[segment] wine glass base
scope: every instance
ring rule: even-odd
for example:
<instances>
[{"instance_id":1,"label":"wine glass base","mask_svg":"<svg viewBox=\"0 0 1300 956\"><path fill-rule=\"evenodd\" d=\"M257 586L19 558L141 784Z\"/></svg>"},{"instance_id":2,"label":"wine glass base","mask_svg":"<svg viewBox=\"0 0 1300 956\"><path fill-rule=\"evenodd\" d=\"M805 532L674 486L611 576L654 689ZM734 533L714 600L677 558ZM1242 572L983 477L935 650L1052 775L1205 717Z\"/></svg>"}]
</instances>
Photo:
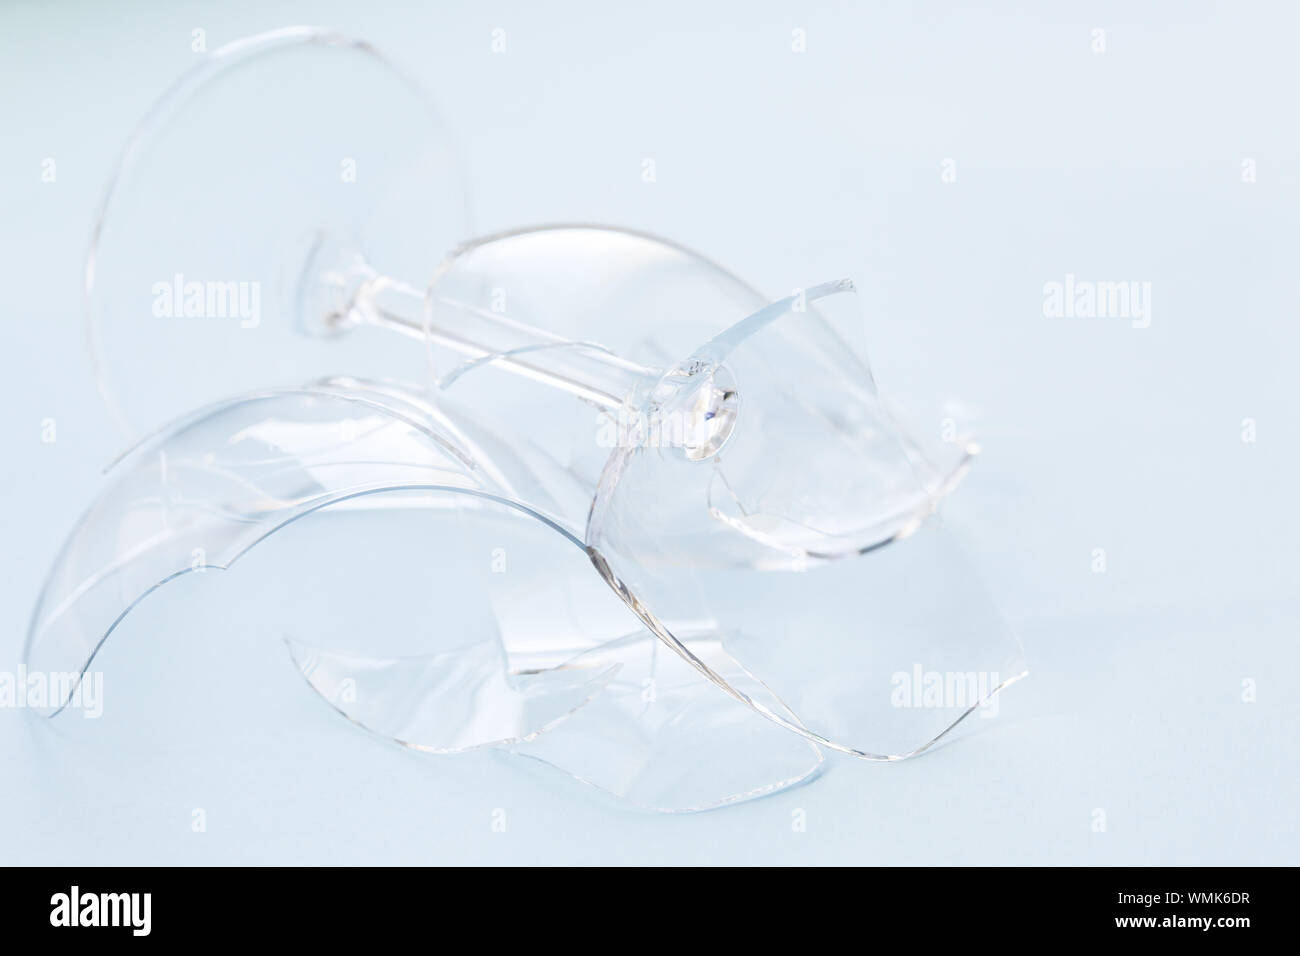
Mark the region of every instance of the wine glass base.
<instances>
[{"instance_id":1,"label":"wine glass base","mask_svg":"<svg viewBox=\"0 0 1300 956\"><path fill-rule=\"evenodd\" d=\"M86 275L86 324L99 385L113 416L127 437L137 437L192 407L249 389L293 384L337 373L423 381L426 361L418 346L383 335L350 337L345 351L319 310L333 290L307 288L325 250L341 255L325 272L338 272L356 255L390 275L426 277L471 228L457 159L439 120L419 88L365 44L316 28L292 28L251 38L217 50L157 103L129 142L108 189L95 229Z\"/></svg>"}]
</instances>

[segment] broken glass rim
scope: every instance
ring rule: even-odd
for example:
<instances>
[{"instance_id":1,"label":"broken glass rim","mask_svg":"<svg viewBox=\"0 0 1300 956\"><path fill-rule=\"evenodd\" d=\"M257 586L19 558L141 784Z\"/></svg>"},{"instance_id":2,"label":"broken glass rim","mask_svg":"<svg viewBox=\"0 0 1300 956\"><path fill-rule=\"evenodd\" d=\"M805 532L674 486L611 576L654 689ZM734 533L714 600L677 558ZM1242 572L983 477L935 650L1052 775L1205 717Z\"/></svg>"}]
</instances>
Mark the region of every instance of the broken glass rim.
<instances>
[{"instance_id":1,"label":"broken glass rim","mask_svg":"<svg viewBox=\"0 0 1300 956\"><path fill-rule=\"evenodd\" d=\"M939 732L912 749L901 753L879 753L840 743L785 717L731 685L691 651L621 579L599 548L603 530L622 473L633 456L647 451L631 442L627 447L616 448L605 465L589 512L585 534L587 551L599 574L648 628L698 671L731 696L789 730L831 750L869 761L896 762L914 757L934 747L967 718L1003 690L1029 675L1027 666L999 682ZM721 367L729 354L748 338L788 313L799 299L808 311L817 300L843 293L856 293L856 285L848 278L823 282L773 302L721 331L664 374L657 385L643 399L641 410L651 420L676 393L675 385L688 370ZM928 496L892 533L863 545L835 551L805 553L819 561L836 561L860 557L908 538L928 522L936 521L939 503L957 487L979 449L968 443L956 463L931 486L919 483ZM895 422L902 450L914 467L931 464L900 424ZM863 367L871 392L877 391L869 364Z\"/></svg>"},{"instance_id":2,"label":"broken glass rim","mask_svg":"<svg viewBox=\"0 0 1300 956\"><path fill-rule=\"evenodd\" d=\"M778 713L732 685L701 660L626 587L599 552L588 545L588 554L602 577L646 626L655 635L699 672L736 700L757 711L776 723L816 744L847 755L872 762L897 762L917 756L934 747L970 716L984 706L999 693L1029 675L1027 667L1004 679L968 707L942 730L910 751L895 754L875 753L838 742ZM898 535L878 547L900 540Z\"/></svg>"},{"instance_id":3,"label":"broken glass rim","mask_svg":"<svg viewBox=\"0 0 1300 956\"><path fill-rule=\"evenodd\" d=\"M384 493L422 491L468 495L502 504L538 521L585 554L587 548L580 538L556 519L518 499L482 490L432 483L404 482L330 492L291 506L223 562L205 564L206 569L226 570L257 544L304 517L341 502ZM379 412L415 429L477 471L477 465L466 458L462 450L432 429L380 402L324 388L297 388L267 389L221 400L196 410L156 430L118 456L104 471L110 476L128 460L205 419L247 402L294 395L348 402ZM85 593L133 559L133 555L121 556L83 581L54 607L46 611L45 604L54 581L52 575L47 576L39 594L25 636L22 659L28 661L37 642ZM98 635L64 701L47 716L52 718L63 711L106 641L128 614L158 588L196 569L185 567L166 575L126 603L102 635ZM78 518L57 552L51 568L59 567L97 510L98 498Z\"/></svg>"},{"instance_id":4,"label":"broken glass rim","mask_svg":"<svg viewBox=\"0 0 1300 956\"><path fill-rule=\"evenodd\" d=\"M383 738L410 750L437 755L454 755L489 748L496 748L528 743L558 726L583 708L601 694L622 668L621 664L615 663L589 677L584 685L592 690L588 695L566 711L557 715L527 733L477 742L468 746L454 747L437 747L398 737L390 733L373 729L330 700L312 685L294 648L304 646L285 636L281 636L287 652L297 671L314 694L351 724L370 735ZM384 491L423 490L447 490L421 488L417 489L384 489ZM569 669L566 664L547 670L554 671ZM409 655L413 659L422 659L425 655ZM520 671L509 671L517 676Z\"/></svg>"}]
</instances>

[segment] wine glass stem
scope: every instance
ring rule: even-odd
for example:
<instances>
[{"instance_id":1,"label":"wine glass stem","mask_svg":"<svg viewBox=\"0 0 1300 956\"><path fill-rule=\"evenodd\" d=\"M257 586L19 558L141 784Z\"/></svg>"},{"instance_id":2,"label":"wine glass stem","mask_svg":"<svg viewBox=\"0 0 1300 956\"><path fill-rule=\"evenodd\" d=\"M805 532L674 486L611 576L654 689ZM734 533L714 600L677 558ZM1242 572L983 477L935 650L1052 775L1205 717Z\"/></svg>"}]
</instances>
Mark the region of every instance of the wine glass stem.
<instances>
[{"instance_id":1,"label":"wine glass stem","mask_svg":"<svg viewBox=\"0 0 1300 956\"><path fill-rule=\"evenodd\" d=\"M625 360L598 343L571 340L489 310L423 290L395 278L371 274L357 286L346 316L352 323L380 327L427 343L436 358L439 351L459 356L463 362L438 378L444 387L464 373L481 366L492 366L571 394L600 408L619 409L638 388L661 378L663 370Z\"/></svg>"}]
</instances>

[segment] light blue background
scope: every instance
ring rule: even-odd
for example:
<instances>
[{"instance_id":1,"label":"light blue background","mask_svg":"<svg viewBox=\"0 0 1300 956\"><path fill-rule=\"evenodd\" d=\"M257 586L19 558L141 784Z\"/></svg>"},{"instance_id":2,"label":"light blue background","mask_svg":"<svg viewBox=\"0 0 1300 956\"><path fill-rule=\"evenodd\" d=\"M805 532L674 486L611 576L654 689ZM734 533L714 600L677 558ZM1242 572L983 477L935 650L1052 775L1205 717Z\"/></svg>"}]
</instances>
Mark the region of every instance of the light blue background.
<instances>
[{"instance_id":1,"label":"light blue background","mask_svg":"<svg viewBox=\"0 0 1300 956\"><path fill-rule=\"evenodd\" d=\"M981 564L1024 639L1033 675L1004 696L999 717L961 741L899 766L836 761L821 781L768 799L705 815L666 818L630 811L553 773L486 754L430 759L384 745L349 727L310 696L277 652L235 634L217 593L195 579L161 591L127 621L112 647L182 681L117 691L127 735L89 721L56 730L18 711L0 711L0 863L174 862L1297 863L1297 508L1300 414L1294 377L1300 322L1297 8L1278 3L660 3L622 8L598 3L367 4L337 3L112 4L27 2L0 9L0 260L7 303L0 325L0 537L0 670L16 670L25 625L46 569L119 447L91 382L80 318L79 286L92 212L127 130L174 77L193 64L191 29L206 28L209 46L289 23L320 22L370 39L432 90L461 141L474 181L479 232L556 219L615 222L669 235L717 258L773 295L846 274L860 283L882 387L902 396L956 400L985 451L962 494L981 521ZM1122 320L1044 318L1043 284L1065 277L1152 282L1152 326L1135 330ZM491 30L507 30L508 53L491 55ZM57 183L40 182L43 158L57 158ZM207 810L207 833L190 832L193 807ZM1106 549L1108 572L1091 574L1092 549ZM642 158L655 158L657 183L641 182ZM491 831L493 808L508 810L507 832ZM58 442L40 442L45 418L57 420ZM791 53L793 29L806 30L807 53ZM1105 29L1106 53L1091 51L1093 28ZM1256 160L1257 183L1241 181L1245 158ZM1258 441L1241 441L1245 418L1256 421ZM1242 702L1244 679L1256 682L1257 703ZM793 810L806 811L807 832L791 830ZM951 157L957 182L939 178Z\"/></svg>"}]
</instances>

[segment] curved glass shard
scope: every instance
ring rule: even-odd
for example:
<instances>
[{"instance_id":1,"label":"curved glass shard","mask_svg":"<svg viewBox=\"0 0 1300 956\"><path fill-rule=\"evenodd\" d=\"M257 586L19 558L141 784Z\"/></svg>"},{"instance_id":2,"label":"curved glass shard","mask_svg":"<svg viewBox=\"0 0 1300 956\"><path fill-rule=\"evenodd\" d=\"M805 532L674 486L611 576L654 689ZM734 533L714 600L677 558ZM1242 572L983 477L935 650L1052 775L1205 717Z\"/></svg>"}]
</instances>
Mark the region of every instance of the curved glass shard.
<instances>
[{"instance_id":1,"label":"curved glass shard","mask_svg":"<svg viewBox=\"0 0 1300 956\"><path fill-rule=\"evenodd\" d=\"M521 229L465 243L437 269L424 298L422 321L433 375L448 396L515 435L526 435L558 468L573 476L586 492L575 525L583 527L604 463L635 425L637 406L628 404L636 390L657 380L680 356L762 306L766 299L749 285L705 257L669 240L619 228L574 224ZM449 337L478 342L484 353L469 359L448 344Z\"/></svg>"},{"instance_id":2,"label":"curved glass shard","mask_svg":"<svg viewBox=\"0 0 1300 956\"><path fill-rule=\"evenodd\" d=\"M280 636L309 685L338 711L373 732L419 749L446 754L485 746L510 746L634 802L665 811L705 807L765 794L808 778L822 760L816 749L757 718L692 672L667 684L661 704L646 710L643 680L655 678L645 652L666 656L656 640L618 641L639 622L592 571L582 542L559 523L511 498L506 490L519 463L487 461L467 431L441 428L437 408L391 384L334 382L310 388L268 392L212 406L141 444L113 467L106 492L78 524L50 575L28 631L26 665L47 673L81 674L124 616L157 587L191 572L227 571L241 601L257 608L259 628ZM614 765L585 746L592 723L608 723L628 747ZM533 752L526 749L592 706L599 715L579 725L569 740ZM668 745L680 735L712 743L712 767L706 774L688 769L697 752ZM615 680L625 667L636 692ZM760 724L738 735L737 719Z\"/></svg>"},{"instance_id":3,"label":"curved glass shard","mask_svg":"<svg viewBox=\"0 0 1300 956\"><path fill-rule=\"evenodd\" d=\"M640 413L646 427L608 463L588 524L587 541L598 569L653 631L733 694L747 696L711 670L680 634L700 631L702 622L740 666L763 680L795 715L794 721L750 701L774 719L828 746L871 759L895 759L917 753L1024 671L1018 644L1006 631L959 546L934 517L940 498L956 483L970 456L964 446L923 450L896 423L877 395L865 357L864 338L850 283L828 283L774 304L725 331L673 368L647 394ZM690 428L671 424L691 415L702 389L714 395L721 377L735 393L727 432L710 457L691 456L680 446L656 440L656 434L687 434ZM938 697L921 693L934 675L952 690ZM918 673L923 686L904 694Z\"/></svg>"},{"instance_id":4,"label":"curved glass shard","mask_svg":"<svg viewBox=\"0 0 1300 956\"><path fill-rule=\"evenodd\" d=\"M583 566L582 553L571 539L514 505L457 491L399 488L367 495L363 511L354 507L358 499L336 502L295 523L293 530L266 542L239 564L240 595L261 608L260 626L283 639L296 666L317 693L356 724L410 747L432 753L449 753L530 739L560 723L599 694L617 669L614 665L549 667L544 658L560 660L607 638L610 621L623 628L635 622L612 596L588 587L603 604L573 603L573 587L590 582L590 573L572 582L553 574L547 584L561 590L550 604L535 604L520 579L538 551L553 565Z\"/></svg>"},{"instance_id":5,"label":"curved glass shard","mask_svg":"<svg viewBox=\"0 0 1300 956\"><path fill-rule=\"evenodd\" d=\"M214 406L194 414L136 447L113 467L108 487L75 527L45 585L29 629L25 654L31 666L47 671L81 671L121 617L154 588L181 574L228 566L254 544L285 525L324 505L394 487L455 490L472 497L501 494L489 475L450 439L428 425L363 399L307 389L268 392Z\"/></svg>"},{"instance_id":6,"label":"curved glass shard","mask_svg":"<svg viewBox=\"0 0 1300 956\"><path fill-rule=\"evenodd\" d=\"M814 744L790 733L710 686L711 694L699 693L705 683L697 671L649 632L642 631L598 647L573 660L569 666L590 667L616 662L618 668L608 685L588 705L550 733L510 748L515 753L550 763L581 780L645 809L663 812L688 812L712 809L773 793L814 779L823 768L823 755ZM716 640L685 634L693 653L723 680L774 713L792 717L785 705L764 685L745 672Z\"/></svg>"},{"instance_id":7,"label":"curved glass shard","mask_svg":"<svg viewBox=\"0 0 1300 956\"><path fill-rule=\"evenodd\" d=\"M295 662L309 683L331 707L366 730L423 752L446 753L492 744L542 762L644 809L672 812L706 809L771 793L814 776L823 760L817 748L726 696L644 629L610 641L639 622L593 572L582 550L511 508L494 506L465 522L447 510L396 510L360 518L323 509L250 556L279 582L268 589L272 630L287 635ZM698 649L720 673L772 708L782 708L774 696L735 665L718 645ZM382 542L383 562L364 546L355 556L337 542L358 540L364 530ZM374 564L393 569L370 587ZM425 543L455 539L448 552Z\"/></svg>"}]
</instances>

